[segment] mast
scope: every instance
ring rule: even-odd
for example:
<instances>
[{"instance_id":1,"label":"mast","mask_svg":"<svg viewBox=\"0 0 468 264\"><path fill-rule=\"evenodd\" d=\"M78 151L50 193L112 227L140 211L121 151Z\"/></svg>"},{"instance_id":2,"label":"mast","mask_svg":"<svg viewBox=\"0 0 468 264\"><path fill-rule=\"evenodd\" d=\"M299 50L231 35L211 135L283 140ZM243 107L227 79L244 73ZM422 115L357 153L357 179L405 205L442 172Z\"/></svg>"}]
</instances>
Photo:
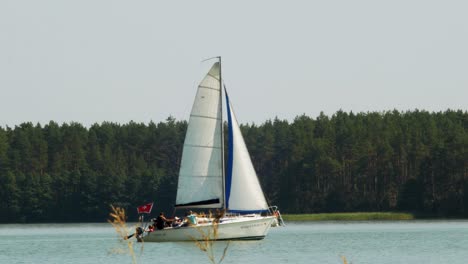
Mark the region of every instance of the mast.
<instances>
[{"instance_id":1,"label":"mast","mask_svg":"<svg viewBox=\"0 0 468 264\"><path fill-rule=\"evenodd\" d=\"M222 109L223 109L222 100L222 87L223 89L222 73L221 56L218 56L219 62L219 73L220 93L220 97L221 117L221 151L222 159L221 157L222 163L222 172L223 200L223 208L224 214L226 211L226 196L225 175L225 162L224 155L225 157L224 150L224 127Z\"/></svg>"}]
</instances>

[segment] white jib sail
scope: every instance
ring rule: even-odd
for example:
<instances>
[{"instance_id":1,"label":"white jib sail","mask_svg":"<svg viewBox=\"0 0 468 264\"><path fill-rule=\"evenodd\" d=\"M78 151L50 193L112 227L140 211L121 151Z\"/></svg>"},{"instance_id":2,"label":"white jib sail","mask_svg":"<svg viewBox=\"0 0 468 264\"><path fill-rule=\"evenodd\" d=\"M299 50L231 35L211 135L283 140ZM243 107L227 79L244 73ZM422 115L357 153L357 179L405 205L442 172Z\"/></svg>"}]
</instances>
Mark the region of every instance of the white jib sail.
<instances>
[{"instance_id":1,"label":"white jib sail","mask_svg":"<svg viewBox=\"0 0 468 264\"><path fill-rule=\"evenodd\" d=\"M220 67L219 62L215 63L199 85L190 116L183 148L183 152L180 169L176 201L176 207L188 207L217 208L222 207L224 202L223 185L222 143L221 141L222 125L220 77Z\"/></svg>"},{"instance_id":2,"label":"white jib sail","mask_svg":"<svg viewBox=\"0 0 468 264\"><path fill-rule=\"evenodd\" d=\"M227 166L232 168L230 184L230 188L229 195L227 205L229 211L245 213L263 211L268 210L268 206L252 163L245 143L239 127L231 104L227 96L226 96L231 118L231 124L232 134L230 140L232 140L232 150L227 151L232 154L232 161L230 157L227 161L233 163ZM228 170L227 174L229 178L230 173Z\"/></svg>"}]
</instances>

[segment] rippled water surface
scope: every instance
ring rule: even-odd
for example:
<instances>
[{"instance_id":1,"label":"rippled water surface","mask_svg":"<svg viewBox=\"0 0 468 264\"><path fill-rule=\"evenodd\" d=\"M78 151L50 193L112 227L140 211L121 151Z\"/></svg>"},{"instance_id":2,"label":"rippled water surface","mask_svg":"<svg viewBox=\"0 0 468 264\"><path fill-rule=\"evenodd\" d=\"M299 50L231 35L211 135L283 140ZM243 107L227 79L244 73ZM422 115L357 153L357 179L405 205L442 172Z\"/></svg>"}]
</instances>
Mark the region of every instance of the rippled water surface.
<instances>
[{"instance_id":1,"label":"rippled water surface","mask_svg":"<svg viewBox=\"0 0 468 264\"><path fill-rule=\"evenodd\" d=\"M271 228L269 235L262 241L230 242L224 263L342 263L340 256L345 256L350 263L468 263L468 221L417 221L385 222L343 222L315 222L289 223L285 228ZM108 224L28 224L26 225L0 225L0 263L132 263L131 256L112 253L114 251L125 248L119 241L112 227ZM177 243L147 243L134 245L138 263L209 263L208 257L191 242ZM215 242L215 256L220 256L227 242Z\"/></svg>"}]
</instances>

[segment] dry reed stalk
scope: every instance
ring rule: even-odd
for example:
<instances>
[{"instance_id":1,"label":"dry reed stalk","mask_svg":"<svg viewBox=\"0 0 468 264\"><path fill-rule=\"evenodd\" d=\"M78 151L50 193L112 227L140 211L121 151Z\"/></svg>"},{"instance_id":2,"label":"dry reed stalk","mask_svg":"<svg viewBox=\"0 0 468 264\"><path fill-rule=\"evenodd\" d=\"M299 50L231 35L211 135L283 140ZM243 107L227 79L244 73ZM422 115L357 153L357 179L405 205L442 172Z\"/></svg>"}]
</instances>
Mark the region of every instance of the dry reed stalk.
<instances>
[{"instance_id":1,"label":"dry reed stalk","mask_svg":"<svg viewBox=\"0 0 468 264\"><path fill-rule=\"evenodd\" d=\"M111 253L118 254L129 254L132 258L132 263L136 264L137 262L135 253L133 248L134 244L132 240L128 239L132 236L129 236L127 227L126 222L126 218L125 209L111 205L111 209L110 218L108 221L114 228L120 239L119 242L125 244L124 248L115 248L111 250ZM142 244L141 253L143 250L143 242ZM136 229L136 225L133 229L134 230Z\"/></svg>"},{"instance_id":2,"label":"dry reed stalk","mask_svg":"<svg viewBox=\"0 0 468 264\"><path fill-rule=\"evenodd\" d=\"M211 263L216 264L221 263L224 259L226 255L228 247L229 247L230 241L228 241L223 251L223 253L217 263L215 257L213 245L218 236L218 227L220 219L223 214L218 214L214 219L212 214L210 211L208 219L213 219L212 224L213 222L213 228L206 231L208 232L203 231L201 227L195 227L200 234L202 238L201 240L196 239L195 237L191 237L194 241L196 245L201 251L205 252Z\"/></svg>"}]
</instances>

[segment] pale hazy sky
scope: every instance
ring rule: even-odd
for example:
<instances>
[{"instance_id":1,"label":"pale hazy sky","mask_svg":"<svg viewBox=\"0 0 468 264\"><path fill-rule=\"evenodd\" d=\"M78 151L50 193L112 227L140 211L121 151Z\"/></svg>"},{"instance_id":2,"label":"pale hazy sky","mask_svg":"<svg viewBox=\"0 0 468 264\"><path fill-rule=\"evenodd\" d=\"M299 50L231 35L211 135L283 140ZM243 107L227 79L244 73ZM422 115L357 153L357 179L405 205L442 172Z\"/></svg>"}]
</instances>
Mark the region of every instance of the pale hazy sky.
<instances>
[{"instance_id":1,"label":"pale hazy sky","mask_svg":"<svg viewBox=\"0 0 468 264\"><path fill-rule=\"evenodd\" d=\"M178 119L188 119L197 84L211 64L200 62L205 58L221 55L223 59L223 74L240 123L253 122L258 124L275 117L291 120L302 113L315 117L322 111L329 116L339 110L359 112L422 109L432 111L451 109L468 110L468 1L361 0L293 1L203 1L161 1L81 0L73 1L55 0L0 0L0 126L12 126L28 121L44 124L51 120L61 123L75 121L88 125L96 122L111 121L119 123L161 121L171 115Z\"/></svg>"}]
</instances>

